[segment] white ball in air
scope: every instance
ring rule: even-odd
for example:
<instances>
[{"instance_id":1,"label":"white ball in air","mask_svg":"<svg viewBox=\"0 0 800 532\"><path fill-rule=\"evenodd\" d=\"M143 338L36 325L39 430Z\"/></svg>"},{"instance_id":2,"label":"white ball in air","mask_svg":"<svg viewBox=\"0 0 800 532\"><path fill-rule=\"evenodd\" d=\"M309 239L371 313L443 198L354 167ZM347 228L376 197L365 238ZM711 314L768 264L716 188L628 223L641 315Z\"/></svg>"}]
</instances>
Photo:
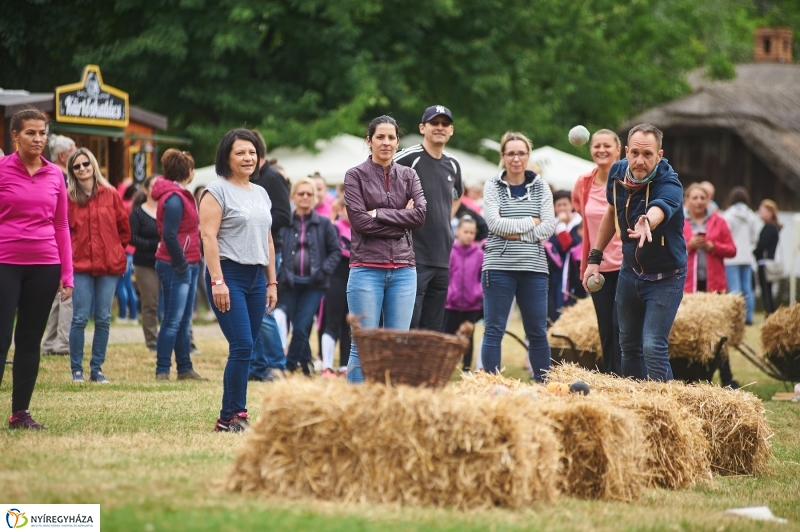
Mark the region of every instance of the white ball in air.
<instances>
[{"instance_id":1,"label":"white ball in air","mask_svg":"<svg viewBox=\"0 0 800 532\"><path fill-rule=\"evenodd\" d=\"M587 143L590 138L590 133L583 125L579 125L574 127L570 130L568 135L569 141L572 145L577 146L581 146Z\"/></svg>"}]
</instances>

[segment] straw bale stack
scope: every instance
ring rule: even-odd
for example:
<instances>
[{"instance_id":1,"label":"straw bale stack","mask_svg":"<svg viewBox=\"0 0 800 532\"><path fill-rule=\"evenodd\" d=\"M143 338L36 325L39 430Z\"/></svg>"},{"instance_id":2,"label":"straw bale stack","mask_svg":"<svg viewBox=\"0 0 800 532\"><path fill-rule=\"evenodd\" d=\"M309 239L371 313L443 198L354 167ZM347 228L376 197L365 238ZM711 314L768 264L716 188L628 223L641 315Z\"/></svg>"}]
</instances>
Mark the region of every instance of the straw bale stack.
<instances>
[{"instance_id":1,"label":"straw bale stack","mask_svg":"<svg viewBox=\"0 0 800 532\"><path fill-rule=\"evenodd\" d=\"M562 465L559 484L563 493L576 498L630 501L638 499L647 482L644 470L644 457L641 450L644 445L642 434L627 412L605 403L574 395L569 397L540 397L538 401L527 400L527 405L521 404L522 409L528 406L531 416L542 415L551 420L561 443ZM519 394L523 390L517 390L517 397L525 397Z\"/></svg>"},{"instance_id":2,"label":"straw bale stack","mask_svg":"<svg viewBox=\"0 0 800 532\"><path fill-rule=\"evenodd\" d=\"M520 509L538 501L552 501L558 496L559 444L550 425L543 418L531 417L511 401L476 401L427 389L378 385L348 386L344 383L294 380L274 383L263 396L260 413L238 451L235 464L227 480L229 490L256 491L288 497L314 497L336 501L395 502L412 505L452 506L464 509L497 506Z\"/></svg>"},{"instance_id":3,"label":"straw bale stack","mask_svg":"<svg viewBox=\"0 0 800 532\"><path fill-rule=\"evenodd\" d=\"M705 384L688 385L675 381L668 383L637 381L604 375L572 365L562 365L553 368L547 377L554 382L571 382L575 380L582 380L588 383L594 392L606 396L613 402L622 394L637 398L641 395L650 398L664 396L672 399L701 421L707 442L712 472L719 475L759 474L765 471L772 454L769 440L773 433L766 420L762 403L756 396L743 390L733 390Z\"/></svg>"},{"instance_id":4,"label":"straw bale stack","mask_svg":"<svg viewBox=\"0 0 800 532\"><path fill-rule=\"evenodd\" d=\"M706 293L684 294L669 336L669 350L670 358L686 358L706 363L714 359L716 347L723 335L728 338L727 345L738 345L742 340L744 334L745 302L742 296L730 294Z\"/></svg>"},{"instance_id":5,"label":"straw bale stack","mask_svg":"<svg viewBox=\"0 0 800 532\"><path fill-rule=\"evenodd\" d=\"M684 294L669 337L669 352L671 358L686 358L706 363L714 359L716 347L722 336L728 337L727 345L736 345L741 342L744 334L745 303L741 296L729 294L706 293ZM592 350L598 353L598 358L602 358L602 348L596 320L596 314L590 298L585 298L565 310L548 332L548 341L552 347L570 347L564 340L552 335L561 334L570 337L578 349Z\"/></svg>"},{"instance_id":6,"label":"straw bale stack","mask_svg":"<svg viewBox=\"0 0 800 532\"><path fill-rule=\"evenodd\" d=\"M552 336L556 334L568 336L573 342L577 349L595 351L599 360L602 356L602 348L595 310L591 298L587 297L577 301L574 305L564 308L563 313L548 331L548 343L554 347L571 347L565 340Z\"/></svg>"},{"instance_id":7,"label":"straw bale stack","mask_svg":"<svg viewBox=\"0 0 800 532\"><path fill-rule=\"evenodd\" d=\"M761 327L761 336L764 353L771 356L788 357L796 356L800 351L800 304L796 304L789 307L781 307L767 317Z\"/></svg>"},{"instance_id":8,"label":"straw bale stack","mask_svg":"<svg viewBox=\"0 0 800 532\"><path fill-rule=\"evenodd\" d=\"M544 418L550 421L560 442L561 460L559 487L564 494L580 498L629 501L638 498L647 481L644 471L644 458L641 450L644 444L641 433L627 413L591 396L574 395L559 397L548 392L543 385L527 384L495 374L481 372L465 376L448 388L448 393L465 396L482 396L481 402L491 400L508 403L511 408L523 412L526 419ZM490 399L498 386L505 386L509 393Z\"/></svg>"}]
</instances>

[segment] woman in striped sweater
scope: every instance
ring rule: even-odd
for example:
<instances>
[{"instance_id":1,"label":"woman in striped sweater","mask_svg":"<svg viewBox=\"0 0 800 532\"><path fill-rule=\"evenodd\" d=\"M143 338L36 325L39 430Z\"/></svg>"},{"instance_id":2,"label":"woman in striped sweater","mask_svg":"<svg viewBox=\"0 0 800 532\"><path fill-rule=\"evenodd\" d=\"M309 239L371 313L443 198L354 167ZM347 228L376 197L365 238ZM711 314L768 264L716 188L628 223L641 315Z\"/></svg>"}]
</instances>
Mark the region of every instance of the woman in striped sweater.
<instances>
[{"instance_id":1,"label":"woman in striped sweater","mask_svg":"<svg viewBox=\"0 0 800 532\"><path fill-rule=\"evenodd\" d=\"M550 351L546 335L548 277L548 266L543 243L554 233L555 223L552 194L548 185L534 171L526 170L532 145L527 137L519 133L507 132L501 140L501 165L505 169L484 185L484 214L490 233L486 243L482 273L485 325L482 353L483 365L487 371L499 372L501 368L501 344L512 303L515 295L519 306L528 343L528 353L534 380L541 382L550 366Z\"/></svg>"}]
</instances>

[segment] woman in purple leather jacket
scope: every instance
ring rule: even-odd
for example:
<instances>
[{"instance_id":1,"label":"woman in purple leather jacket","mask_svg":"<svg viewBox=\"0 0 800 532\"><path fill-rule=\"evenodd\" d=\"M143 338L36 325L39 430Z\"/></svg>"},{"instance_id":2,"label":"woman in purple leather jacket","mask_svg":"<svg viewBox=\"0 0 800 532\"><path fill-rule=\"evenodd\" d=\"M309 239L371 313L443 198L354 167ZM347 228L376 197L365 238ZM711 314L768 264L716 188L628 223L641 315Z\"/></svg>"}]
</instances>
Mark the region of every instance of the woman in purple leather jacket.
<instances>
[{"instance_id":1,"label":"woman in purple leather jacket","mask_svg":"<svg viewBox=\"0 0 800 532\"><path fill-rule=\"evenodd\" d=\"M366 139L371 153L367 160L347 172L344 180L346 209L352 228L352 242L347 297L350 312L359 317L364 328L378 328L382 315L384 327L399 330L409 330L416 291L415 257L412 243L411 230L423 226L426 214L426 203L418 176L414 170L394 163L393 158L399 144L399 129L395 120L388 116L381 116L370 122ZM353 341L347 371L347 382L360 384L364 379L356 345Z\"/></svg>"}]
</instances>

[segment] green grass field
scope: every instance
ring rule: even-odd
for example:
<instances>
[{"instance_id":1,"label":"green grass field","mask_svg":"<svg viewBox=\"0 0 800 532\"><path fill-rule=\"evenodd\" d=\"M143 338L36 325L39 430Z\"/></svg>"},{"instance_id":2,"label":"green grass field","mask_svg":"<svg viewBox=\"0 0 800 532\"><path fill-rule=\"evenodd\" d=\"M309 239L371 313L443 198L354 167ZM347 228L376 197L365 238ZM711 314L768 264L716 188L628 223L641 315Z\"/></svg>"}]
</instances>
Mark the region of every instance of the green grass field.
<instances>
[{"instance_id":1,"label":"green grass field","mask_svg":"<svg viewBox=\"0 0 800 532\"><path fill-rule=\"evenodd\" d=\"M800 403L767 401L775 391L785 391L785 386L762 375L739 355L731 359L735 377L764 401L775 434L773 446L775 457L767 474L760 477L716 478L714 485L680 491L648 490L637 503L598 502L563 498L554 504L519 511L497 510L464 513L450 510L379 505L342 505L314 500L292 501L226 492L220 487L242 435L212 433L221 397L221 377L228 346L223 338L198 342L203 354L194 357L196 370L211 381L155 383L154 356L141 345L110 345L104 371L113 385L71 384L68 357L44 357L32 405L33 416L50 428L42 433L0 430L0 503L101 503L103 530L148 531L265 530L379 531L482 530L612 531L627 530L673 531L772 530L800 530ZM729 507L768 505L776 515L790 519L788 525L758 522L721 515ZM511 376L524 377L522 348L510 340L504 348L504 361ZM251 415L258 417L258 394L269 392L269 384L251 385L248 398ZM9 409L11 381L9 371L0 389L0 402ZM750 328L747 341L757 347L757 328Z\"/></svg>"}]
</instances>

